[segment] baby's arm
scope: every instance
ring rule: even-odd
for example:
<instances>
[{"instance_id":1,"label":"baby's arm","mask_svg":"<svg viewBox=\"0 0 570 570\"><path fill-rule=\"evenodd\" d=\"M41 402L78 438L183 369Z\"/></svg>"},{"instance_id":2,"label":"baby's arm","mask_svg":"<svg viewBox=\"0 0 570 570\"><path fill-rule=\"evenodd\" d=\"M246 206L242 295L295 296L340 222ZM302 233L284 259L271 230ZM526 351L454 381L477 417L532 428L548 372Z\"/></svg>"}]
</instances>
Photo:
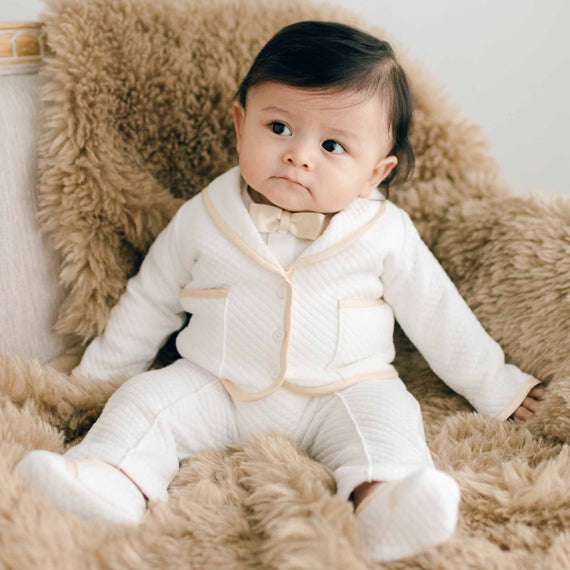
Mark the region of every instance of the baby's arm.
<instances>
[{"instance_id":1,"label":"baby's arm","mask_svg":"<svg viewBox=\"0 0 570 570\"><path fill-rule=\"evenodd\" d=\"M519 410L531 390L539 381L510 364L506 364L503 350L488 334L479 322L441 266L423 242L408 215L400 209L393 216L400 216L400 222L394 224L394 230L397 234L397 244L385 258L382 278L385 286L384 297L393 309L397 319L404 331L426 359L435 373L453 389L468 399L478 412L505 420L515 412L520 416L525 415L524 410Z\"/></svg>"},{"instance_id":2,"label":"baby's arm","mask_svg":"<svg viewBox=\"0 0 570 570\"><path fill-rule=\"evenodd\" d=\"M160 348L171 333L180 328L186 317L179 300L180 289L190 280L192 263L194 256L186 240L181 237L181 230L186 222L185 214L190 202L186 202L151 246L137 274L129 280L125 291L112 311L103 334L92 341L74 372L98 379L107 379L118 376L129 377L147 370Z\"/></svg>"}]
</instances>

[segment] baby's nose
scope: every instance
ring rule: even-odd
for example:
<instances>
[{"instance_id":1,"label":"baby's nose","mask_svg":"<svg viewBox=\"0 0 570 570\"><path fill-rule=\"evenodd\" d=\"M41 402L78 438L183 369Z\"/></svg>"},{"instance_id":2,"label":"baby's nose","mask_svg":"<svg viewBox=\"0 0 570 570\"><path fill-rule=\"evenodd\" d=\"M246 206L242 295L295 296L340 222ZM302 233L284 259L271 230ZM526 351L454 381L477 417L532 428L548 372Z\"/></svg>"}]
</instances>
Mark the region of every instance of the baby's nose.
<instances>
[{"instance_id":1,"label":"baby's nose","mask_svg":"<svg viewBox=\"0 0 570 570\"><path fill-rule=\"evenodd\" d=\"M312 166L313 160L310 156L310 154L307 149L296 147L288 150L283 156L283 161L287 164L306 169L310 169Z\"/></svg>"}]
</instances>

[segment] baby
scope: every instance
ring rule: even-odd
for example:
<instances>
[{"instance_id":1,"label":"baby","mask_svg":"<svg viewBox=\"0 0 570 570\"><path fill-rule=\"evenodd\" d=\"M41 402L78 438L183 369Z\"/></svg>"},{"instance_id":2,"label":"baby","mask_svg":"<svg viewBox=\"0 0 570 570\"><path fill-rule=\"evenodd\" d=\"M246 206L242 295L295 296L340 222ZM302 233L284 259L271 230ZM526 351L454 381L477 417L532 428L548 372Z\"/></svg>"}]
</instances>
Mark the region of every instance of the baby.
<instances>
[{"instance_id":1,"label":"baby","mask_svg":"<svg viewBox=\"0 0 570 570\"><path fill-rule=\"evenodd\" d=\"M213 181L205 190L184 204L156 240L110 316L105 332L91 343L75 373L99 379L130 377L110 398L101 415L81 443L62 455L40 450L29 452L16 467L21 476L60 506L86 519L128 524L141 521L148 500L167 501L167 489L183 459L208 447L223 448L257 432L273 429L293 438L334 475L339 496L354 501L356 521L367 557L381 562L406 557L449 539L456 526L460 493L455 480L435 468L425 440L420 408L392 367L394 317L440 377L483 414L502 419L531 417L544 393L539 381L508 364L499 345L488 336L421 239L406 213L384 198L377 186L407 178L415 161L408 134L413 104L406 77L388 44L358 30L337 23L303 22L284 28L265 45L240 86L233 108L239 164ZM145 372L169 335L183 325L186 313L193 315L176 340L181 359L162 369Z\"/></svg>"}]
</instances>

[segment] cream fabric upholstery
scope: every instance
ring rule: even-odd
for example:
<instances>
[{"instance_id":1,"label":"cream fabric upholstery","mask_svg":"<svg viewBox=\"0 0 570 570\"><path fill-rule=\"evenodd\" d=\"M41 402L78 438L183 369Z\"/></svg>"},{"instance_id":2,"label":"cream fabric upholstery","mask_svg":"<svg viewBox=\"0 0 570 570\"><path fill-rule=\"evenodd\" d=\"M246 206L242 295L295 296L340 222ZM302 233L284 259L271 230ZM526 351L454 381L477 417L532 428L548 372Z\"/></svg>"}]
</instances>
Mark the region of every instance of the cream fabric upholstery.
<instances>
[{"instance_id":1,"label":"cream fabric upholstery","mask_svg":"<svg viewBox=\"0 0 570 570\"><path fill-rule=\"evenodd\" d=\"M0 77L0 176L0 353L11 352L25 358L35 358L44 363L60 355L70 344L70 340L56 335L52 331L58 308L63 298L63 292L58 283L58 260L46 245L36 222L37 164L36 145L38 134L38 115L40 100L40 78L37 72L22 72L18 65L14 65L12 73L3 72Z\"/></svg>"}]
</instances>

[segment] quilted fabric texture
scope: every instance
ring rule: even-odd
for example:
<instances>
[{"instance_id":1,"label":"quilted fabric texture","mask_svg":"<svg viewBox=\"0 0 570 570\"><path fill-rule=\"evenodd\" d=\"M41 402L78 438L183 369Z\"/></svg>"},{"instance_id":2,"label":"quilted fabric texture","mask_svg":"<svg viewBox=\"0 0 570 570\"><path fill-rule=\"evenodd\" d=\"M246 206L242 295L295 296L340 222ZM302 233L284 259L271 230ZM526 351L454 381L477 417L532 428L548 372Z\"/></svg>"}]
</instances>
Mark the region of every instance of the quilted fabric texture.
<instances>
[{"instance_id":1,"label":"quilted fabric texture","mask_svg":"<svg viewBox=\"0 0 570 570\"><path fill-rule=\"evenodd\" d=\"M507 420L537 381L505 361L498 344L488 336L420 238L408 215L391 203L359 198L334 216L325 234L311 245L289 268L278 266L271 251L264 247L241 199L243 185L238 166L216 178L201 194L186 202L150 248L138 272L111 313L104 333L89 345L75 373L104 380L119 374L129 377L146 371L168 334L182 325L184 310L193 315L189 323L177 336L176 345L180 355L240 389L231 395L238 400L252 401L268 395L283 386L295 386L296 390L319 388L322 395L362 380L362 374L385 378L398 376L391 365L395 352L393 341L394 315L437 375L483 414ZM380 307L338 307L348 298L364 300L386 299ZM290 291L284 298L280 295L282 284ZM356 233L371 222L371 227L360 236Z\"/></svg>"},{"instance_id":2,"label":"quilted fabric texture","mask_svg":"<svg viewBox=\"0 0 570 570\"><path fill-rule=\"evenodd\" d=\"M230 103L239 80L263 43L282 26L301 19L338 20L368 29L367 24L336 8L293 0L228 0L181 2L174 0L51 0L46 22L51 55L47 59L40 149L41 223L62 260L61 278L69 292L58 318L58 331L87 341L103 329L109 313L152 241L183 202L236 162ZM396 44L417 102L412 138L417 157L416 175L407 185L391 189L391 198L409 213L423 237L489 333L505 350L508 361L550 384L548 396L533 421L504 423L475 414L465 401L443 385L402 335L398 334L396 368L422 406L428 444L437 467L453 475L462 489L459 528L450 542L410 560L384 565L388 568L569 568L570 458L568 453L570 384L569 336L570 204L567 198L515 197L503 183L483 137L442 94L442 89ZM331 477L289 440L271 434L219 451L206 451L184 463L169 492L169 503L153 505L142 526L127 530L85 523L56 510L12 475L12 467L31 447L62 451L83 435L118 383L94 383L6 355L0 358L2 435L0 513L3 537L0 560L9 567L174 568L367 568L359 552L351 506L335 495ZM391 40L381 29L370 31ZM173 357L163 353L161 364Z\"/></svg>"}]
</instances>

